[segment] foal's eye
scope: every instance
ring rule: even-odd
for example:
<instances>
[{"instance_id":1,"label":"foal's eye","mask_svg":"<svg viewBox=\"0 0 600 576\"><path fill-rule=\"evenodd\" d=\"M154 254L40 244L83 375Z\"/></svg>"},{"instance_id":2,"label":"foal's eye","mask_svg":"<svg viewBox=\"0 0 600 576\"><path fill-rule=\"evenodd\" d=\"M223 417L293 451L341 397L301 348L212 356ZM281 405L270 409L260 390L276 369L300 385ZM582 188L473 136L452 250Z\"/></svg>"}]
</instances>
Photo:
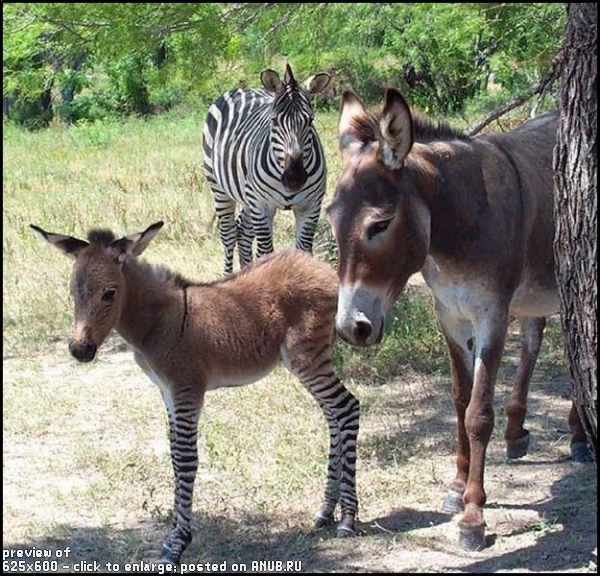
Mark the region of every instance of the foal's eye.
<instances>
[{"instance_id":1,"label":"foal's eye","mask_svg":"<svg viewBox=\"0 0 600 576\"><path fill-rule=\"evenodd\" d=\"M385 231L389 226L393 218L389 219L375 222L370 225L367 229L367 239L371 239L375 236Z\"/></svg>"},{"instance_id":2,"label":"foal's eye","mask_svg":"<svg viewBox=\"0 0 600 576\"><path fill-rule=\"evenodd\" d=\"M102 300L106 302L113 302L116 291L115 289L108 289L103 293L102 298Z\"/></svg>"}]
</instances>

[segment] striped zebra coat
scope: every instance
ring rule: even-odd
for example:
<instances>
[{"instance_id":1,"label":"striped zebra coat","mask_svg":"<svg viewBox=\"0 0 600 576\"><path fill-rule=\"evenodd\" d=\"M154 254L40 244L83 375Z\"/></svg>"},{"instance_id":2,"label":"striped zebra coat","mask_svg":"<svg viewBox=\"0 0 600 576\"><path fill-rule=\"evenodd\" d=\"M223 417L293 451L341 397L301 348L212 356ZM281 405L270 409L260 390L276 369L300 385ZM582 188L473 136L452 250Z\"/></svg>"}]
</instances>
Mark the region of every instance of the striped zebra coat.
<instances>
[{"instance_id":1,"label":"striped zebra coat","mask_svg":"<svg viewBox=\"0 0 600 576\"><path fill-rule=\"evenodd\" d=\"M321 73L311 77L303 86L296 82L288 64L283 82L273 70L264 70L261 76L264 89L238 90L227 92L215 101L209 109L203 132L204 173L213 193L220 236L224 249L224 273L232 273L234 249L238 245L240 267L247 265L253 259L253 243L256 238L258 257L273 251L273 219L277 209L293 209L296 222L296 248L311 252L314 235L326 186L326 164L323 149L316 131L312 124L314 116L311 104L311 96L324 90L330 79L329 75ZM240 209L236 218L236 207L239 203Z\"/></svg>"}]
</instances>

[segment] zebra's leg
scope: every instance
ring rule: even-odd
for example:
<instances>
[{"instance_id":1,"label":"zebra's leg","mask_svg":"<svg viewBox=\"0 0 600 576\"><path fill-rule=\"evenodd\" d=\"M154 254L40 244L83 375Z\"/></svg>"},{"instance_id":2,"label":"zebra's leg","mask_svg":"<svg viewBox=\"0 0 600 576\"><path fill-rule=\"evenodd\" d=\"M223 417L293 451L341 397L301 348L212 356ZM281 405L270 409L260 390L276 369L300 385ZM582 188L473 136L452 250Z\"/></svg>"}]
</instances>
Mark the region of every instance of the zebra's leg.
<instances>
[{"instance_id":1,"label":"zebra's leg","mask_svg":"<svg viewBox=\"0 0 600 576\"><path fill-rule=\"evenodd\" d=\"M257 258L273 252L273 221L275 212L275 208L264 205L251 205L250 209L252 217L252 223L255 237L257 241Z\"/></svg>"},{"instance_id":2,"label":"zebra's leg","mask_svg":"<svg viewBox=\"0 0 600 576\"><path fill-rule=\"evenodd\" d=\"M339 500L341 508L341 520L337 528L338 537L356 534L356 523L358 511L355 476L356 460L356 446L359 427L359 401L345 387L336 375L332 360L332 337L321 328L321 339L317 329L312 333L305 330L299 331L291 330L286 339L285 350L282 355L287 367L294 373L317 401L324 414L329 426L330 440L328 475L323 505L317 515L315 524L317 528L333 522L335 509Z\"/></svg>"},{"instance_id":3,"label":"zebra's leg","mask_svg":"<svg viewBox=\"0 0 600 576\"><path fill-rule=\"evenodd\" d=\"M180 560L182 554L192 540L191 517L194 484L198 466L197 441L198 420L202 403L200 399L190 392L190 387L177 392L166 386L161 386L161 390L168 414L171 457L174 473L175 495L173 527L163 545L161 560L170 563L177 564Z\"/></svg>"},{"instance_id":4,"label":"zebra's leg","mask_svg":"<svg viewBox=\"0 0 600 576\"><path fill-rule=\"evenodd\" d=\"M242 268L250 263L253 258L253 248L254 232L252 222L252 217L249 208L243 207L238 216L236 221L237 231L237 237L238 249L240 268Z\"/></svg>"},{"instance_id":5,"label":"zebra's leg","mask_svg":"<svg viewBox=\"0 0 600 576\"><path fill-rule=\"evenodd\" d=\"M233 270L233 255L237 237L237 229L235 219L235 202L219 190L214 190L215 208L218 220L218 226L221 240L224 250L224 273L229 275Z\"/></svg>"},{"instance_id":6,"label":"zebra's leg","mask_svg":"<svg viewBox=\"0 0 600 576\"><path fill-rule=\"evenodd\" d=\"M293 209L295 217L296 248L307 252L312 253L313 241L320 214L321 203L319 198L318 202L308 207L302 206L294 206Z\"/></svg>"}]
</instances>

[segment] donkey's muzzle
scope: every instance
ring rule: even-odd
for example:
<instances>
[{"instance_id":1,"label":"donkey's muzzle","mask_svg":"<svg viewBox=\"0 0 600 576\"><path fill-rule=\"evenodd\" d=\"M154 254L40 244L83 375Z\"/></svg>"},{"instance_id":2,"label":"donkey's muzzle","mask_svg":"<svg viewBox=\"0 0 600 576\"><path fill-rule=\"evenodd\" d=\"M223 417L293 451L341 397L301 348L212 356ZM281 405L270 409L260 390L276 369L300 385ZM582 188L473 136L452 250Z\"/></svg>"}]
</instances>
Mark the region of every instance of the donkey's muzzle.
<instances>
[{"instance_id":1,"label":"donkey's muzzle","mask_svg":"<svg viewBox=\"0 0 600 576\"><path fill-rule=\"evenodd\" d=\"M69 350L72 356L76 359L81 362L89 362L94 359L97 349L97 347L95 343L88 341L77 342L72 340L69 344Z\"/></svg>"}]
</instances>

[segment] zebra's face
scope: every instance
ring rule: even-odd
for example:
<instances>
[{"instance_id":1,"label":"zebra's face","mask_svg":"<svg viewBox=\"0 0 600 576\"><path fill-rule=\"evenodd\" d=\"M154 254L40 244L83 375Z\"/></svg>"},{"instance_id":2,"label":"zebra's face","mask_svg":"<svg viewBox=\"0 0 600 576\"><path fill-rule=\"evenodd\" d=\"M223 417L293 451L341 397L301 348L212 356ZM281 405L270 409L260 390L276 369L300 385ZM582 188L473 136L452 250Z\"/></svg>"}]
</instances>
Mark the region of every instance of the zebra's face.
<instances>
[{"instance_id":1,"label":"zebra's face","mask_svg":"<svg viewBox=\"0 0 600 576\"><path fill-rule=\"evenodd\" d=\"M311 97L325 88L331 79L328 74L318 74L312 77L302 87L297 83L293 76L291 68L287 65L284 80L280 80L276 72L269 70L262 72L262 81L266 89L274 94L271 117L271 143L273 154L282 172L282 183L288 191L298 191L305 183L308 177L307 168L310 164L312 155L314 151L313 140L314 134L312 126L314 114L311 104Z\"/></svg>"}]
</instances>

